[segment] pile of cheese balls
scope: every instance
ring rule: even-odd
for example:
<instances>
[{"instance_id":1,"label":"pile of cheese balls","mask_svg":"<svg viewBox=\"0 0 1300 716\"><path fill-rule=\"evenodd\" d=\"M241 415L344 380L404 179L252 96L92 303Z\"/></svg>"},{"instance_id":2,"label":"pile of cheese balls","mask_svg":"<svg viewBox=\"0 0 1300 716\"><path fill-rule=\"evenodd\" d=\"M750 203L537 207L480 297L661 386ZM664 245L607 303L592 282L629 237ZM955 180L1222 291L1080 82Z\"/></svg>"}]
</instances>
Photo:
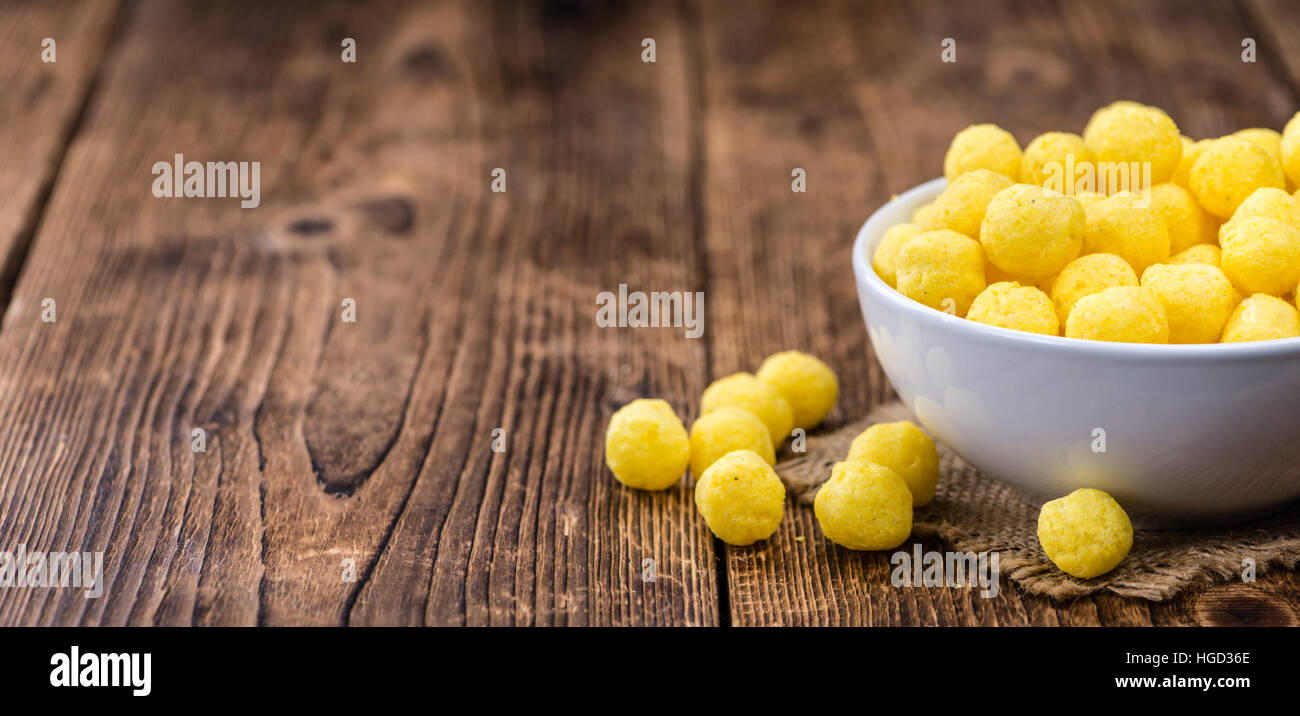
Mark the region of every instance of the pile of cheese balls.
<instances>
[{"instance_id":1,"label":"pile of cheese balls","mask_svg":"<svg viewBox=\"0 0 1300 716\"><path fill-rule=\"evenodd\" d=\"M714 535L728 544L742 546L766 539L776 531L784 513L785 488L774 469L776 449L796 429L808 430L822 422L838 397L838 379L828 365L810 354L787 350L768 357L755 374L737 373L712 382L701 396L699 416L688 433L666 400L640 398L622 407L612 416L605 436L606 462L617 480L633 488L660 490L674 485L688 466L695 477L695 505ZM827 538L846 547L861 550L888 549L899 545L911 534L913 506L928 503L935 494L940 459L933 442L911 422L873 425L854 440L848 458L834 466L830 480L822 486L815 501L815 513Z\"/></svg>"},{"instance_id":2,"label":"pile of cheese balls","mask_svg":"<svg viewBox=\"0 0 1300 716\"><path fill-rule=\"evenodd\" d=\"M810 429L823 421L838 398L838 379L830 367L812 355L788 350L766 358L756 374L736 373L711 383L700 398L700 414L688 433L668 402L660 399L637 399L623 406L611 417L605 436L606 463L617 480L632 488L661 491L677 483L688 466L695 479L695 506L715 536L730 545L745 546L772 536L784 515L785 487L774 470L776 449L796 429ZM939 474L939 455L934 442L911 421L873 424L854 439L845 460L834 465L829 480L819 488L813 508L823 533L830 541L853 550L887 550L901 545L911 534L914 507L924 506L934 498ZM1132 530L1125 513L1111 497L1097 490L1081 490L1043 506L1039 522L1039 539L1050 559L1066 572L1086 578L1107 572L1122 560L1132 543Z\"/></svg>"},{"instance_id":3,"label":"pile of cheese balls","mask_svg":"<svg viewBox=\"0 0 1300 716\"><path fill-rule=\"evenodd\" d=\"M1151 343L1201 343L1257 341L1300 336L1297 287L1300 282L1300 192L1293 193L1300 182L1300 112L1280 132L1260 127L1197 142L1181 135L1174 121L1161 109L1123 100L1095 111L1080 135L1053 131L1035 138L1023 151L1011 133L991 124L973 125L955 135L944 159L947 189L904 223L889 228L871 260L876 273L899 292L923 304L975 321L1008 329L1091 340Z\"/></svg>"}]
</instances>

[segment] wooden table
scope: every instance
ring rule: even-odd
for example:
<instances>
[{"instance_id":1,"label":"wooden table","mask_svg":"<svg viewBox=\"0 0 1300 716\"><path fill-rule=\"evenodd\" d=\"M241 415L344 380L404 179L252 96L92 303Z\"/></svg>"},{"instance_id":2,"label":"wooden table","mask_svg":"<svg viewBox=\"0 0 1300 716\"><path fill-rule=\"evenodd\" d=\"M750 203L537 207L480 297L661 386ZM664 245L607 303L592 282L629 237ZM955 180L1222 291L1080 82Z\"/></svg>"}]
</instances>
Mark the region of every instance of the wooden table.
<instances>
[{"instance_id":1,"label":"wooden table","mask_svg":"<svg viewBox=\"0 0 1300 716\"><path fill-rule=\"evenodd\" d=\"M938 174L949 137L970 122L996 121L1026 141L1049 128L1079 131L1093 108L1122 97L1161 105L1195 138L1255 125L1279 128L1300 105L1300 11L1282 0L1229 3L950 3L482 2L347 4L108 2L31 2L0 5L0 241L5 309L0 352L0 549L104 551L106 592L99 600L58 589L0 589L0 624L432 624L553 625L956 624L1015 625L1295 623L1300 577L1285 570L1156 604L1104 595L1060 604L1007 587L992 601L966 589L891 588L887 554L853 554L825 542L810 510L791 505L776 536L752 549L722 546L696 515L688 481L656 495L620 488L603 465L602 432L612 411L635 396L665 397L689 421L707 382L793 346L830 361L843 382L832 428L893 397L862 328L849 261L851 237L865 217L890 196ZM237 199L155 198L151 166L180 152L190 161L260 161L261 206L242 210ZM594 322L598 293L628 290L705 292L705 335L691 340L682 328L602 329ZM42 38L56 39L57 62L40 61ZM940 61L942 39L956 40L956 63ZM356 39L356 63L341 61L343 37ZM1243 38L1254 38L1258 62L1242 63ZM795 168L806 171L806 192L791 191ZM206 452L192 450L195 428L206 431ZM644 38L655 40L655 63L643 62ZM495 169L504 169L506 192L492 191ZM354 299L356 322L344 322L344 301ZM41 320L51 298L57 320Z\"/></svg>"}]
</instances>

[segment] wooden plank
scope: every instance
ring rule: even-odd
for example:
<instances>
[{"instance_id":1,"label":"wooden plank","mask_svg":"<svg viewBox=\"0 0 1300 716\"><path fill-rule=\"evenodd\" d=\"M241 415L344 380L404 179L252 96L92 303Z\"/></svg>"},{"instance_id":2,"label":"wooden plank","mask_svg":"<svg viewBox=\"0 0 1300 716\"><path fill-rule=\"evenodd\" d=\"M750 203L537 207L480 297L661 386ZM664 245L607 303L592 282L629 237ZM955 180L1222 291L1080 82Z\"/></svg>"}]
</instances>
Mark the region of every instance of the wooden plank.
<instances>
[{"instance_id":1,"label":"wooden plank","mask_svg":"<svg viewBox=\"0 0 1300 716\"><path fill-rule=\"evenodd\" d=\"M24 257L52 183L77 122L118 11L118 1L112 0L85 6L67 2L15 2L0 4L0 301L6 300Z\"/></svg>"},{"instance_id":2,"label":"wooden plank","mask_svg":"<svg viewBox=\"0 0 1300 716\"><path fill-rule=\"evenodd\" d=\"M807 349L827 359L843 379L840 404L828 427L863 414L893 394L870 353L858 310L849 260L850 243L860 222L891 195L938 175L950 136L967 124L992 120L1012 130L1023 143L1049 128L1079 131L1093 109L1116 99L1137 99L1166 107L1192 136L1212 136L1245 126L1277 126L1293 111L1290 91L1263 68L1240 63L1241 17L1231 5L1190 8L1178 3L1085 3L1064 7L1060 16L1009 3L952 4L896 3L873 5L868 12L842 3L819 3L796 10L772 2L752 7L739 19L701 3L706 84L707 228L711 283L711 374L752 368L769 352L791 347ZM726 549L731 622L737 624L915 624L1052 625L1200 623L1196 607L1222 586L1157 605L1105 595L1062 604L1020 594L1004 582L1000 598L983 601L973 591L890 587L888 554L855 554L826 543L810 510L789 505L782 526L770 542L749 549ZM1282 572L1249 587L1270 605L1300 582L1294 572ZM792 193L789 176L795 166L808 170L807 194ZM947 36L957 40L957 63L940 62L940 41Z\"/></svg>"},{"instance_id":3,"label":"wooden plank","mask_svg":"<svg viewBox=\"0 0 1300 716\"><path fill-rule=\"evenodd\" d=\"M704 385L702 347L676 334L597 330L594 295L621 282L687 290L699 287L691 232L669 232L692 219L689 110L681 57L642 66L639 39L648 28L677 43L676 16L610 13L592 34L561 12L458 4L388 3L381 7L141 2L67 160L67 177L56 186L0 338L0 536L34 550L104 551L106 596L90 601L68 590L3 590L0 624L566 624L715 623L718 602L711 541L690 514L688 488L652 495L617 489L600 466L602 425L613 408L634 394L662 394L680 407ZM196 161L261 161L262 205L243 211L235 199L157 199L150 194L150 166L179 152ZM634 147L648 158L633 172L608 147ZM39 321L42 297L57 298L58 322ZM358 63L339 61L344 36L357 38ZM508 169L507 193L489 191L494 167ZM191 451L191 429L207 429L207 452ZM641 581L643 558L656 559L657 581ZM341 321L343 299L356 300L356 323ZM490 449L495 427L506 430L506 452ZM677 360L647 359L658 345ZM665 251L685 261L652 261Z\"/></svg>"}]
</instances>

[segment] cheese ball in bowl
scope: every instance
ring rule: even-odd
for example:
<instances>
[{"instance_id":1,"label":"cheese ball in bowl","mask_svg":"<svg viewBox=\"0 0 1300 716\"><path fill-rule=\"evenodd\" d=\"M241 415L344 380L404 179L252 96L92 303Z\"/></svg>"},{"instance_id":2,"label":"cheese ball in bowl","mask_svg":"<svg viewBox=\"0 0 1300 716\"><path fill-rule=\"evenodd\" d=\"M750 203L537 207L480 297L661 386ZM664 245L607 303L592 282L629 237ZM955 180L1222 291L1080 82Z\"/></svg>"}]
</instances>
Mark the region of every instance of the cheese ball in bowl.
<instances>
[{"instance_id":1,"label":"cheese ball in bowl","mask_svg":"<svg viewBox=\"0 0 1300 716\"><path fill-rule=\"evenodd\" d=\"M1300 393L1300 338L1277 338L1238 343L1154 344L1084 340L1016 331L968 320L920 304L890 288L870 267L870 258L883 233L941 193L945 181L940 179L905 192L883 206L862 226L852 256L860 304L873 354L915 422L970 463L1041 500L1053 500L1081 488L1097 488L1115 497L1138 527L1203 527L1256 518L1300 498L1300 411L1295 410L1295 396ZM1296 311L1289 293L1277 301Z\"/></svg>"},{"instance_id":2,"label":"cheese ball in bowl","mask_svg":"<svg viewBox=\"0 0 1300 716\"><path fill-rule=\"evenodd\" d=\"M973 302L966 316L969 320L1010 329L1055 336L1059 334L1060 328L1056 310L1050 298L1040 289L1030 286L1023 286L1015 282L1003 282L989 285Z\"/></svg>"},{"instance_id":3,"label":"cheese ball in bowl","mask_svg":"<svg viewBox=\"0 0 1300 716\"><path fill-rule=\"evenodd\" d=\"M976 124L961 130L954 137L944 158L944 175L950 182L964 174L981 169L997 172L1014 181L1018 179L1021 161L1021 150L1013 135L993 124Z\"/></svg>"},{"instance_id":4,"label":"cheese ball in bowl","mask_svg":"<svg viewBox=\"0 0 1300 716\"><path fill-rule=\"evenodd\" d=\"M1088 340L1139 343L1169 343L1169 324L1164 308L1156 293L1148 288L1134 287L1114 287L1079 299L1072 309L1065 325L1065 336Z\"/></svg>"},{"instance_id":5,"label":"cheese ball in bowl","mask_svg":"<svg viewBox=\"0 0 1300 716\"><path fill-rule=\"evenodd\" d=\"M933 309L964 316L974 298L986 287L984 269L984 252L979 242L964 235L950 230L940 230L922 233L906 242L899 253L897 276L899 293Z\"/></svg>"},{"instance_id":6,"label":"cheese ball in bowl","mask_svg":"<svg viewBox=\"0 0 1300 716\"><path fill-rule=\"evenodd\" d=\"M1285 179L1280 164L1266 150L1241 137L1227 136L1214 141L1197 159L1191 169L1189 180L1191 190L1205 210L1222 219L1229 219L1243 201L1259 188L1269 187L1285 189Z\"/></svg>"},{"instance_id":7,"label":"cheese ball in bowl","mask_svg":"<svg viewBox=\"0 0 1300 716\"><path fill-rule=\"evenodd\" d=\"M988 262L1011 275L1032 281L1056 274L1078 255L1083 245L1085 225L1085 212L1078 200L1034 185L1017 184L1000 191L989 203L978 235Z\"/></svg>"},{"instance_id":8,"label":"cheese ball in bowl","mask_svg":"<svg viewBox=\"0 0 1300 716\"><path fill-rule=\"evenodd\" d=\"M1169 342L1186 344L1218 342L1224 326L1241 299L1222 270L1214 266L1193 264L1178 265L1170 264L1157 264L1148 268L1141 277L1141 286L1150 289L1156 294L1165 310L1169 328Z\"/></svg>"}]
</instances>

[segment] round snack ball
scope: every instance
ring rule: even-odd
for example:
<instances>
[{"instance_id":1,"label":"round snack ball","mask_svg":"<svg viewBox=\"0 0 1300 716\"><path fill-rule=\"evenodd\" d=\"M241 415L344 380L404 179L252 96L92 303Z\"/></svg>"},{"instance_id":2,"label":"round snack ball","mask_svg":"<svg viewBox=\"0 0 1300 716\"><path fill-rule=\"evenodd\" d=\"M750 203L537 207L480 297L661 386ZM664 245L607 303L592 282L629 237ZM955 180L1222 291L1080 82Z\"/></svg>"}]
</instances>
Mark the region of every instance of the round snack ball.
<instances>
[{"instance_id":1,"label":"round snack ball","mask_svg":"<svg viewBox=\"0 0 1300 716\"><path fill-rule=\"evenodd\" d=\"M1151 183L1156 184L1169 181L1182 155L1182 140L1177 126L1167 114L1158 108L1125 101L1121 101L1097 110L1089 121L1083 135L1085 143L1093 151L1097 163L1116 163L1151 162ZM1106 187L1107 194L1119 189L1137 190L1145 188L1137 185L1134 177L1134 187Z\"/></svg>"},{"instance_id":2,"label":"round snack ball","mask_svg":"<svg viewBox=\"0 0 1300 716\"><path fill-rule=\"evenodd\" d=\"M1012 185L1011 181L999 173L981 169L964 174L951 181L949 185L932 204L929 212L924 217L917 217L917 225L926 231L948 229L978 240L987 205L1001 191Z\"/></svg>"},{"instance_id":3,"label":"round snack ball","mask_svg":"<svg viewBox=\"0 0 1300 716\"><path fill-rule=\"evenodd\" d=\"M1218 221L1202 208L1190 191L1176 184L1166 182L1152 188L1150 197L1151 209L1162 216L1169 231L1170 253L1178 253L1194 245L1215 242L1217 235Z\"/></svg>"},{"instance_id":4,"label":"round snack ball","mask_svg":"<svg viewBox=\"0 0 1300 716\"><path fill-rule=\"evenodd\" d=\"M666 401L659 399L637 399L625 405L613 414L606 432L605 447L606 463L617 480L630 487L649 490L663 490L675 484L684 472L691 456L691 442L683 424Z\"/></svg>"},{"instance_id":5,"label":"round snack ball","mask_svg":"<svg viewBox=\"0 0 1300 716\"><path fill-rule=\"evenodd\" d=\"M1236 136L1247 140L1266 150L1271 155L1281 164L1282 160L1282 152L1281 147L1282 135L1275 130L1266 128L1249 128L1234 132L1232 136Z\"/></svg>"},{"instance_id":6,"label":"round snack ball","mask_svg":"<svg viewBox=\"0 0 1300 716\"><path fill-rule=\"evenodd\" d=\"M772 467L757 454L748 450L737 450L723 456L714 462L698 479L695 488L695 505L715 536L731 546L746 546L769 537L776 531L783 516L785 488Z\"/></svg>"},{"instance_id":7,"label":"round snack ball","mask_svg":"<svg viewBox=\"0 0 1300 716\"><path fill-rule=\"evenodd\" d=\"M847 462L870 463L886 467L901 477L911 494L911 505L916 508L927 504L934 498L939 474L939 454L933 441L918 427L910 421L905 420L894 422L873 424L852 440L847 458Z\"/></svg>"},{"instance_id":8,"label":"round snack ball","mask_svg":"<svg viewBox=\"0 0 1300 716\"><path fill-rule=\"evenodd\" d=\"M833 542L851 550L883 550L895 548L904 542L911 533L913 496L904 480L889 468L873 463L850 460L834 465L830 479L818 490L813 509L825 536Z\"/></svg>"},{"instance_id":9,"label":"round snack ball","mask_svg":"<svg viewBox=\"0 0 1300 716\"><path fill-rule=\"evenodd\" d=\"M1138 275L1150 264L1167 262L1170 254L1169 232L1163 216L1148 206L1142 206L1139 198L1126 192L1121 192L1096 203L1086 209L1086 224L1082 253L1105 253L1114 254L1126 260Z\"/></svg>"},{"instance_id":10,"label":"round snack ball","mask_svg":"<svg viewBox=\"0 0 1300 716\"><path fill-rule=\"evenodd\" d=\"M1164 307L1169 327L1169 342L1185 344L1218 342L1224 326L1241 299L1219 267L1200 264L1157 264L1148 268L1141 277L1141 286L1155 292Z\"/></svg>"},{"instance_id":11,"label":"round snack ball","mask_svg":"<svg viewBox=\"0 0 1300 716\"><path fill-rule=\"evenodd\" d=\"M1040 289L1030 286L1023 286L1015 282L1002 282L989 285L972 303L966 317L970 320L1009 329L1055 336L1059 334L1059 321L1056 309L1051 299Z\"/></svg>"},{"instance_id":12,"label":"round snack ball","mask_svg":"<svg viewBox=\"0 0 1300 716\"><path fill-rule=\"evenodd\" d=\"M921 226L930 221L934 211L934 202L932 201L923 205L914 211L910 219L910 223Z\"/></svg>"},{"instance_id":13,"label":"round snack ball","mask_svg":"<svg viewBox=\"0 0 1300 716\"><path fill-rule=\"evenodd\" d=\"M872 261L873 270L892 288L896 288L897 282L897 257L902 245L908 240L921 232L920 226L910 223L902 223L889 228L881 238Z\"/></svg>"},{"instance_id":14,"label":"round snack ball","mask_svg":"<svg viewBox=\"0 0 1300 716\"><path fill-rule=\"evenodd\" d=\"M987 206L979 237L989 263L1013 275L1036 279L1055 274L1079 255L1083 242L1086 215L1082 206L1073 198L1034 185L1016 184L998 193Z\"/></svg>"},{"instance_id":15,"label":"round snack ball","mask_svg":"<svg viewBox=\"0 0 1300 716\"><path fill-rule=\"evenodd\" d=\"M780 446L793 430L793 415L791 406L772 385L749 373L739 372L714 381L706 388L701 398L701 414L705 415L724 406L738 407L755 415L767 426L773 445Z\"/></svg>"},{"instance_id":16,"label":"round snack ball","mask_svg":"<svg viewBox=\"0 0 1300 716\"><path fill-rule=\"evenodd\" d=\"M1212 244L1197 244L1173 256L1170 260L1170 264L1204 264L1217 267L1221 266L1221 248Z\"/></svg>"},{"instance_id":17,"label":"round snack ball","mask_svg":"<svg viewBox=\"0 0 1300 716\"><path fill-rule=\"evenodd\" d=\"M1297 112L1285 125L1280 143L1281 161L1285 174L1290 180L1292 184L1300 184L1300 112Z\"/></svg>"},{"instance_id":18,"label":"round snack ball","mask_svg":"<svg viewBox=\"0 0 1300 716\"><path fill-rule=\"evenodd\" d=\"M1169 337L1169 325L1163 306L1155 293L1149 289L1138 287L1114 287L1079 299L1070 312L1065 329L1066 337L1105 341L1167 344Z\"/></svg>"},{"instance_id":19,"label":"round snack ball","mask_svg":"<svg viewBox=\"0 0 1300 716\"><path fill-rule=\"evenodd\" d=\"M1139 286L1139 278L1127 261L1113 254L1097 253L1082 256L1065 267L1057 277L1050 290L1051 300L1055 306L1060 324L1065 324L1075 303L1082 298L1116 286Z\"/></svg>"},{"instance_id":20,"label":"round snack ball","mask_svg":"<svg viewBox=\"0 0 1300 716\"><path fill-rule=\"evenodd\" d=\"M1289 303L1279 298L1260 293L1243 300L1229 319L1223 331L1221 342L1225 343L1257 341L1296 337L1300 337L1300 312Z\"/></svg>"},{"instance_id":21,"label":"round snack ball","mask_svg":"<svg viewBox=\"0 0 1300 716\"><path fill-rule=\"evenodd\" d=\"M692 425L690 433L690 470L697 480L709 466L724 455L737 450L749 450L762 457L767 464L775 465L775 453L771 437L766 426L758 417L746 410L730 406L726 406L701 416Z\"/></svg>"},{"instance_id":22,"label":"round snack ball","mask_svg":"<svg viewBox=\"0 0 1300 716\"><path fill-rule=\"evenodd\" d=\"M835 405L839 389L837 377L828 365L814 356L800 351L790 350L774 354L765 359L756 374L758 378L772 384L792 408L794 428L809 429L821 423Z\"/></svg>"},{"instance_id":23,"label":"round snack ball","mask_svg":"<svg viewBox=\"0 0 1300 716\"><path fill-rule=\"evenodd\" d=\"M1005 282L1016 282L1025 285L1030 285L1046 293L1050 292L1051 287L1056 278L1055 274L1043 278L1033 279L1017 276L1002 270L992 263L986 263L985 268L986 285Z\"/></svg>"},{"instance_id":24,"label":"round snack ball","mask_svg":"<svg viewBox=\"0 0 1300 716\"><path fill-rule=\"evenodd\" d=\"M984 265L984 252L979 242L964 235L950 230L923 232L907 242L900 251L897 272L899 292L929 307L943 311L945 300L951 300L956 315L964 316L974 298L985 288Z\"/></svg>"},{"instance_id":25,"label":"round snack ball","mask_svg":"<svg viewBox=\"0 0 1300 716\"><path fill-rule=\"evenodd\" d=\"M1059 185L1052 188L1069 195L1085 165L1093 165L1093 155L1079 135L1063 132L1047 132L1035 138L1025 149L1022 157L1019 182L1046 187L1049 181ZM1074 167L1074 176L1067 176L1067 169Z\"/></svg>"},{"instance_id":26,"label":"round snack ball","mask_svg":"<svg viewBox=\"0 0 1300 716\"><path fill-rule=\"evenodd\" d=\"M1225 224L1220 236L1222 270L1243 295L1265 293L1276 296L1284 295L1295 288L1300 276L1300 229L1291 224L1264 217L1248 217Z\"/></svg>"},{"instance_id":27,"label":"round snack ball","mask_svg":"<svg viewBox=\"0 0 1300 716\"><path fill-rule=\"evenodd\" d=\"M1234 136L1226 136L1216 140L1195 160L1190 173L1190 188L1200 204L1213 215L1225 220L1231 217L1241 203L1256 190L1262 187L1285 188L1285 181L1280 165L1267 151L1250 141Z\"/></svg>"},{"instance_id":28,"label":"round snack ball","mask_svg":"<svg viewBox=\"0 0 1300 716\"><path fill-rule=\"evenodd\" d=\"M1074 197L1086 211L1090 207L1098 202L1107 198L1106 195L1092 191L1083 191L1074 193Z\"/></svg>"},{"instance_id":29,"label":"round snack ball","mask_svg":"<svg viewBox=\"0 0 1300 716\"><path fill-rule=\"evenodd\" d=\"M944 175L951 182L959 176L978 169L985 169L999 173L1013 181L1018 178L1021 162L1021 150L1013 135L993 124L977 124L963 129L953 137L944 159Z\"/></svg>"},{"instance_id":30,"label":"round snack ball","mask_svg":"<svg viewBox=\"0 0 1300 716\"><path fill-rule=\"evenodd\" d=\"M1084 488L1043 504L1038 518L1037 531L1039 542L1049 559L1064 572L1080 579L1088 579L1104 574L1119 565L1131 549L1133 538L1133 528L1125 510L1108 494L1100 490Z\"/></svg>"},{"instance_id":31,"label":"round snack ball","mask_svg":"<svg viewBox=\"0 0 1300 716\"><path fill-rule=\"evenodd\" d=\"M1190 172L1192 166L1201 153L1213 143L1214 139L1205 139L1193 142L1189 137L1181 137L1183 145L1183 154L1170 181L1190 190Z\"/></svg>"},{"instance_id":32,"label":"round snack ball","mask_svg":"<svg viewBox=\"0 0 1300 716\"><path fill-rule=\"evenodd\" d=\"M1232 216L1223 226L1252 217L1262 217L1274 219L1300 228L1300 201L1284 190L1272 187L1265 187L1256 190L1240 204ZM1220 232L1224 231L1222 226Z\"/></svg>"}]
</instances>

